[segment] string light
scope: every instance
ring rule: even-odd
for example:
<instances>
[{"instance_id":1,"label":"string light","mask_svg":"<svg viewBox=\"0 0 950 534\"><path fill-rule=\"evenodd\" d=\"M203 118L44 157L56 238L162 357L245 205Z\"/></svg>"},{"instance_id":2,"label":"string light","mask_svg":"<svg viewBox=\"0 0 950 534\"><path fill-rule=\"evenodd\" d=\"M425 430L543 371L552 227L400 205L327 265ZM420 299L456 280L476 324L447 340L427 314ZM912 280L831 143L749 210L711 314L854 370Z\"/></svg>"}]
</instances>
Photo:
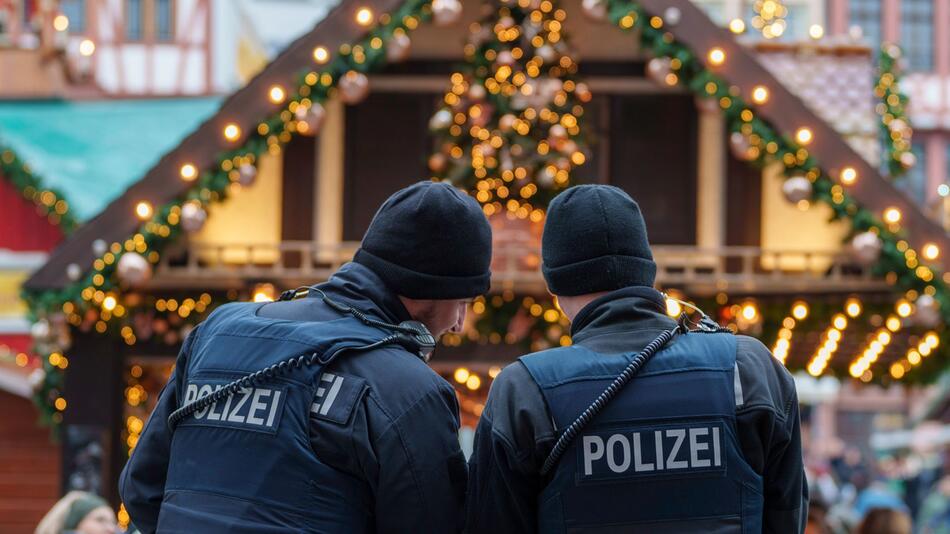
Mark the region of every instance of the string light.
<instances>
[{"instance_id":1,"label":"string light","mask_svg":"<svg viewBox=\"0 0 950 534\"><path fill-rule=\"evenodd\" d=\"M58 14L53 21L53 26L56 31L63 32L67 30L69 26L69 18L62 14Z\"/></svg>"},{"instance_id":2,"label":"string light","mask_svg":"<svg viewBox=\"0 0 950 534\"><path fill-rule=\"evenodd\" d=\"M284 89L279 85L274 85L270 87L268 93L268 97L271 102L275 104L279 104L283 102L286 97L286 93Z\"/></svg>"},{"instance_id":3,"label":"string light","mask_svg":"<svg viewBox=\"0 0 950 534\"><path fill-rule=\"evenodd\" d=\"M748 302L742 306L741 310L741 314L744 319L751 322L756 320L758 316L758 311L756 305L752 302Z\"/></svg>"},{"instance_id":4,"label":"string light","mask_svg":"<svg viewBox=\"0 0 950 534\"><path fill-rule=\"evenodd\" d=\"M240 137L241 133L241 129L238 125L233 123L228 123L223 130L224 136L227 140L232 142L237 141Z\"/></svg>"},{"instance_id":5,"label":"string light","mask_svg":"<svg viewBox=\"0 0 950 534\"><path fill-rule=\"evenodd\" d=\"M823 334L824 341L812 357L806 367L807 372L813 376L818 377L824 372L831 358L838 349L844 330L847 326L847 320L843 314L838 314L833 317L832 324Z\"/></svg>"},{"instance_id":6,"label":"string light","mask_svg":"<svg viewBox=\"0 0 950 534\"><path fill-rule=\"evenodd\" d=\"M462 384L466 383L470 376L470 372L467 368L463 367L458 367L455 371L453 375L454 378L457 383Z\"/></svg>"},{"instance_id":7,"label":"string light","mask_svg":"<svg viewBox=\"0 0 950 534\"><path fill-rule=\"evenodd\" d=\"M746 26L744 21L740 18L733 18L729 23L729 29L732 33L737 34L741 34L746 30Z\"/></svg>"},{"instance_id":8,"label":"string light","mask_svg":"<svg viewBox=\"0 0 950 534\"><path fill-rule=\"evenodd\" d=\"M193 181L197 176L197 168L193 164L189 163L184 163L180 168L180 177L186 181Z\"/></svg>"},{"instance_id":9,"label":"string light","mask_svg":"<svg viewBox=\"0 0 950 534\"><path fill-rule=\"evenodd\" d=\"M884 212L884 219L887 223L891 224L895 224L899 223L902 217L901 212L895 207L889 207Z\"/></svg>"},{"instance_id":10,"label":"string light","mask_svg":"<svg viewBox=\"0 0 950 534\"><path fill-rule=\"evenodd\" d=\"M862 308L860 301L856 297L852 297L847 300L845 304L845 312L849 317L854 318L858 317L861 314Z\"/></svg>"},{"instance_id":11,"label":"string light","mask_svg":"<svg viewBox=\"0 0 950 534\"><path fill-rule=\"evenodd\" d=\"M667 315L671 317L676 318L680 316L682 312L682 307L677 300L668 297L665 299L666 303L666 311Z\"/></svg>"},{"instance_id":12,"label":"string light","mask_svg":"<svg viewBox=\"0 0 950 534\"><path fill-rule=\"evenodd\" d=\"M769 97L769 91L765 86L761 85L756 85L753 89L751 94L753 102L760 105L764 104L768 101Z\"/></svg>"},{"instance_id":13,"label":"string light","mask_svg":"<svg viewBox=\"0 0 950 534\"><path fill-rule=\"evenodd\" d=\"M313 57L316 63L321 64L325 64L329 61L330 57L329 51L323 46L316 46L313 51Z\"/></svg>"},{"instance_id":14,"label":"string light","mask_svg":"<svg viewBox=\"0 0 950 534\"><path fill-rule=\"evenodd\" d=\"M925 259L930 260L935 260L939 257L940 251L939 246L934 243L928 243L923 246L922 250L922 254Z\"/></svg>"},{"instance_id":15,"label":"string light","mask_svg":"<svg viewBox=\"0 0 950 534\"><path fill-rule=\"evenodd\" d=\"M710 65L715 66L721 66L725 62L726 58L726 53L722 48L718 47L713 47L708 53L707 57Z\"/></svg>"},{"instance_id":16,"label":"string light","mask_svg":"<svg viewBox=\"0 0 950 534\"><path fill-rule=\"evenodd\" d=\"M470 390L474 391L479 389L481 385L481 381L480 377L476 374L470 374L465 382L466 387Z\"/></svg>"},{"instance_id":17,"label":"string light","mask_svg":"<svg viewBox=\"0 0 950 534\"><path fill-rule=\"evenodd\" d=\"M907 300L901 299L896 304L895 310L900 318L907 318L912 314L913 310L913 306Z\"/></svg>"},{"instance_id":18,"label":"string light","mask_svg":"<svg viewBox=\"0 0 950 534\"><path fill-rule=\"evenodd\" d=\"M141 201L136 204L135 212L138 217L143 220L150 218L153 214L153 210L152 206L149 202L145 201Z\"/></svg>"},{"instance_id":19,"label":"string light","mask_svg":"<svg viewBox=\"0 0 950 534\"><path fill-rule=\"evenodd\" d=\"M96 47L95 43L89 39L85 39L80 42L79 47L79 52L82 56L87 57L91 56L95 53Z\"/></svg>"},{"instance_id":20,"label":"string light","mask_svg":"<svg viewBox=\"0 0 950 534\"><path fill-rule=\"evenodd\" d=\"M800 301L793 305L792 312L792 316L797 320L802 320L806 318L808 314L809 309L807 303Z\"/></svg>"},{"instance_id":21,"label":"string light","mask_svg":"<svg viewBox=\"0 0 950 534\"><path fill-rule=\"evenodd\" d=\"M267 283L264 283L255 285L253 292L253 302L271 302L275 300L276 290L273 284Z\"/></svg>"},{"instance_id":22,"label":"string light","mask_svg":"<svg viewBox=\"0 0 950 534\"><path fill-rule=\"evenodd\" d=\"M857 179L857 171L852 167L845 167L840 174L840 180L843 184L847 185L851 185L855 183Z\"/></svg>"},{"instance_id":23,"label":"string light","mask_svg":"<svg viewBox=\"0 0 950 534\"><path fill-rule=\"evenodd\" d=\"M365 27L370 25L373 21L374 16L373 11L367 7L363 7L358 9L355 16L355 19L358 24Z\"/></svg>"},{"instance_id":24,"label":"string light","mask_svg":"<svg viewBox=\"0 0 950 534\"><path fill-rule=\"evenodd\" d=\"M814 24L809 27L809 35L812 39L816 40L821 39L824 35L824 29L820 24Z\"/></svg>"},{"instance_id":25,"label":"string light","mask_svg":"<svg viewBox=\"0 0 950 534\"><path fill-rule=\"evenodd\" d=\"M800 127L796 132L795 137L797 142L802 145L808 145L812 141L813 137L812 131L806 127Z\"/></svg>"}]
</instances>

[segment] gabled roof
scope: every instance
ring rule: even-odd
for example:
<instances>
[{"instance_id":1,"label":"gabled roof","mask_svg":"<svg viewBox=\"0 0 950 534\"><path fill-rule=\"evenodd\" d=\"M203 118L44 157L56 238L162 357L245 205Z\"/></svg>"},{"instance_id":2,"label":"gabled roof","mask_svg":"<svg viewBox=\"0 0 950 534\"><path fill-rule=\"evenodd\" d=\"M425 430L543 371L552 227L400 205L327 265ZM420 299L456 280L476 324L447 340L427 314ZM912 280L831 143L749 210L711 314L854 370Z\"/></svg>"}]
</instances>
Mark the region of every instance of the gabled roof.
<instances>
[{"instance_id":1,"label":"gabled roof","mask_svg":"<svg viewBox=\"0 0 950 534\"><path fill-rule=\"evenodd\" d=\"M221 98L195 98L77 101L46 100L34 101L0 102L0 140L14 150L44 181L44 185L60 190L70 202L71 213L81 221L97 214L118 194L141 177L160 156L176 145L181 138L217 109Z\"/></svg>"},{"instance_id":2,"label":"gabled roof","mask_svg":"<svg viewBox=\"0 0 950 534\"><path fill-rule=\"evenodd\" d=\"M215 166L217 154L241 143L243 139L232 145L220 133L229 121L238 124L244 133L253 131L260 119L278 111L279 107L266 98L268 88L275 83L288 86L300 70L312 64L312 50L319 45L334 50L363 36L368 31L353 24L352 15L359 7L368 6L380 13L388 13L402 4L402 0L372 0L368 1L344 0L310 32L293 43L246 86L232 94L215 114L169 152L137 182L55 251L48 262L26 282L26 289L33 290L60 288L70 284L65 271L70 262L87 267L95 258L92 248L93 240L122 241L135 232L140 223L134 216L134 205L141 200L148 200L157 206L166 203L185 193L192 185L179 179L178 170L183 163L191 163L201 170ZM941 227L927 218L919 209L848 145L842 137L785 87L724 29L717 27L691 0L639 0L648 13L661 15L675 8L679 17L667 17L669 30L706 62L705 52L715 47L723 49L728 59L723 65L709 67L747 95L755 85L767 85L771 95L768 102L757 107L757 113L790 138L799 127L806 126L812 130L814 139L807 149L832 176L849 165L857 170L860 179L848 189L859 203L879 214L888 207L897 207L903 214L902 225L912 237L915 246L932 241L950 252L950 239Z\"/></svg>"}]
</instances>

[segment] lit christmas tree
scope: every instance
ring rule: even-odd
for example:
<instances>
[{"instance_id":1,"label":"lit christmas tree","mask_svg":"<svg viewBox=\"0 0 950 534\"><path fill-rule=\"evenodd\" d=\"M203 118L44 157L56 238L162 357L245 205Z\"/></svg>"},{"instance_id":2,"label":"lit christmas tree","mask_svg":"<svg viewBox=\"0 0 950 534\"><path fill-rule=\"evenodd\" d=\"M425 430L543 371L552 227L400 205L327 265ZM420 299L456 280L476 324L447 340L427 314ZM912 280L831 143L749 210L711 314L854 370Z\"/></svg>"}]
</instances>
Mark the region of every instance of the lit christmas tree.
<instances>
[{"instance_id":1,"label":"lit christmas tree","mask_svg":"<svg viewBox=\"0 0 950 534\"><path fill-rule=\"evenodd\" d=\"M562 28L567 13L549 0L495 0L484 4L485 17L472 25L465 49L466 65L452 76L450 90L444 95L443 106L431 117L430 126L437 139L435 150L428 163L434 178L446 180L473 193L488 215L505 211L519 218L540 221L544 216L544 208L555 194L569 185L571 169L584 163L586 148L582 134L583 104L591 99L589 87L575 80L577 64L572 57Z\"/></svg>"}]
</instances>

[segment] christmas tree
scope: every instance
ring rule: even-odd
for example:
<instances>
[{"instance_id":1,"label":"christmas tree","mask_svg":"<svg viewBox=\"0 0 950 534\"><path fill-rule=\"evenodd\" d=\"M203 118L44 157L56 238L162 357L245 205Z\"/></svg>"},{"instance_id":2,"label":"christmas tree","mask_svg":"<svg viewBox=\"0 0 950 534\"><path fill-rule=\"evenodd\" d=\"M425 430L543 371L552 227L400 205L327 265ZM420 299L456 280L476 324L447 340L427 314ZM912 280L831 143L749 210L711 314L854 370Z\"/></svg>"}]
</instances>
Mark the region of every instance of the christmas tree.
<instances>
[{"instance_id":1,"label":"christmas tree","mask_svg":"<svg viewBox=\"0 0 950 534\"><path fill-rule=\"evenodd\" d=\"M430 126L436 137L435 149L428 162L433 178L446 180L473 193L488 215L506 211L513 216L540 222L550 198L569 185L571 171L586 161L586 148L582 134L583 104L591 99L590 88L575 79L578 67L570 52L563 29L566 12L550 0L492 0L483 5L484 15L480 21L472 24L464 51L467 63L451 76L451 86L444 96L442 107L431 117Z\"/></svg>"}]
</instances>

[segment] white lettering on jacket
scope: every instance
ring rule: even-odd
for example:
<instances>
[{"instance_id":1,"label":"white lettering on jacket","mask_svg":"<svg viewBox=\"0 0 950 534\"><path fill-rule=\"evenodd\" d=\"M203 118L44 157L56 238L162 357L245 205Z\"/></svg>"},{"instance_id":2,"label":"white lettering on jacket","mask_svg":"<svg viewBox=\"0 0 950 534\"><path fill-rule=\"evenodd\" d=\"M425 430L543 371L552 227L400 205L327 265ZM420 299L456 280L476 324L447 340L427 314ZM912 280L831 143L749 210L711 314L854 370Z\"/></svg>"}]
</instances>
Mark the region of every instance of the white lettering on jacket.
<instances>
[{"instance_id":1,"label":"white lettering on jacket","mask_svg":"<svg viewBox=\"0 0 950 534\"><path fill-rule=\"evenodd\" d=\"M705 470L722 467L722 448L720 427L715 425L678 428L650 429L583 435L580 440L581 461L579 466L582 476L595 478L626 474L657 474L693 470Z\"/></svg>"},{"instance_id":2,"label":"white lettering on jacket","mask_svg":"<svg viewBox=\"0 0 950 534\"><path fill-rule=\"evenodd\" d=\"M207 407L194 413L194 419L198 421L217 421L230 424L227 426L243 426L255 429L268 430L274 430L279 423L279 413L282 407L282 390L276 389L256 387L254 388L243 388L223 401L223 406L219 407L219 402L214 403ZM213 388L210 384L201 384L191 383L186 386L185 397L185 404L206 396L223 387L219 385Z\"/></svg>"}]
</instances>

